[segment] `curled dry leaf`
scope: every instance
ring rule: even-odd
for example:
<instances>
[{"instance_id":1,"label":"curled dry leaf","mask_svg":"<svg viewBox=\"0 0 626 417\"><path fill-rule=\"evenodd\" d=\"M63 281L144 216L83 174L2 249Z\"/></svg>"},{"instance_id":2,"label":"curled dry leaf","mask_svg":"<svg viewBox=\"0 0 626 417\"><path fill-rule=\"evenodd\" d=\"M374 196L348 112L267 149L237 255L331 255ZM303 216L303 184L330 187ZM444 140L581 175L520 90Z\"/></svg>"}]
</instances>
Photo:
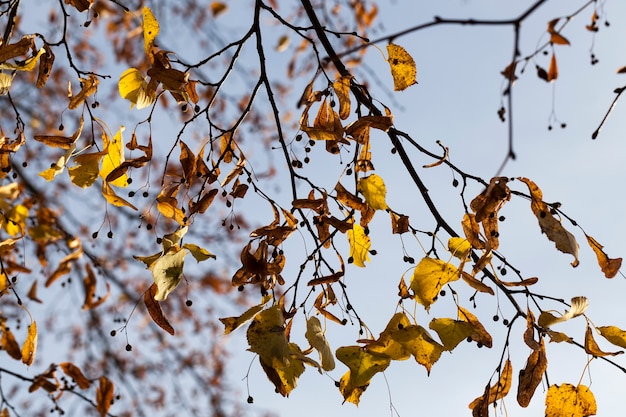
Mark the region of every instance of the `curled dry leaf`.
<instances>
[{"instance_id":1,"label":"curled dry leaf","mask_svg":"<svg viewBox=\"0 0 626 417\"><path fill-rule=\"evenodd\" d=\"M485 408L485 404L489 405L507 395L510 389L512 380L512 366L511 361L507 359L501 372L500 373L499 381L495 385L490 387L489 391L482 396L477 398L469 404L469 408L473 410L481 410L479 414L474 413L472 414L486 417L489 415L482 412Z\"/></svg>"},{"instance_id":2,"label":"curled dry leaf","mask_svg":"<svg viewBox=\"0 0 626 417\"><path fill-rule=\"evenodd\" d=\"M621 267L622 262L622 258L611 259L603 250L603 246L597 242L594 238L588 235L585 235L589 244L595 253L602 271L605 275L606 278L613 278L619 271Z\"/></svg>"},{"instance_id":3,"label":"curled dry leaf","mask_svg":"<svg viewBox=\"0 0 626 417\"><path fill-rule=\"evenodd\" d=\"M614 356L625 353L623 351L609 352L602 351L593 337L593 333L590 325L588 323L585 335L585 341L584 346L585 352L595 357Z\"/></svg>"},{"instance_id":4,"label":"curled dry leaf","mask_svg":"<svg viewBox=\"0 0 626 417\"><path fill-rule=\"evenodd\" d=\"M555 243L557 249L564 253L570 254L575 257L571 265L575 267L579 264L578 255L578 244L574 236L564 228L560 221L553 216L549 207L542 199L542 192L534 182L527 178L520 177L518 179L526 184L529 189L531 197L531 208L533 212L538 220L541 230L551 241Z\"/></svg>"},{"instance_id":5,"label":"curled dry leaf","mask_svg":"<svg viewBox=\"0 0 626 417\"><path fill-rule=\"evenodd\" d=\"M106 417L112 403L114 399L114 384L105 376L101 376L99 379L99 385L96 390L96 396L95 400L96 404L96 408L100 415L100 417Z\"/></svg>"},{"instance_id":6,"label":"curled dry leaf","mask_svg":"<svg viewBox=\"0 0 626 417\"><path fill-rule=\"evenodd\" d=\"M528 406L533 396L536 389L541 382L542 379L547 368L547 357L545 351L545 346L541 338L538 349L534 349L527 360L526 365L519 373L519 382L518 387L517 400L520 406L524 407Z\"/></svg>"},{"instance_id":7,"label":"curled dry leaf","mask_svg":"<svg viewBox=\"0 0 626 417\"><path fill-rule=\"evenodd\" d=\"M64 373L68 376L73 379L73 381L77 384L79 388L84 389L88 389L91 385L91 380L87 379L81 370L77 366L70 362L64 362L59 364Z\"/></svg>"},{"instance_id":8,"label":"curled dry leaf","mask_svg":"<svg viewBox=\"0 0 626 417\"><path fill-rule=\"evenodd\" d=\"M150 287L144 294L143 300L148 312L150 316L157 325L170 334L174 336L175 332L173 326L169 322L159 303L155 298L158 288L154 282Z\"/></svg>"}]
</instances>

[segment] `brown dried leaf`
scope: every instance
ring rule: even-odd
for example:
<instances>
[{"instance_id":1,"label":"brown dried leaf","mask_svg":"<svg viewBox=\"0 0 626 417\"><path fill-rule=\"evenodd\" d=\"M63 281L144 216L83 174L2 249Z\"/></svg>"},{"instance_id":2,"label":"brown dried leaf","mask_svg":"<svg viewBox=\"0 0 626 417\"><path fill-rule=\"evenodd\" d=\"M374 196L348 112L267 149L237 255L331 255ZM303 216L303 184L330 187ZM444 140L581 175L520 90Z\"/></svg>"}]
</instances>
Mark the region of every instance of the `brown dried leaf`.
<instances>
[{"instance_id":1,"label":"brown dried leaf","mask_svg":"<svg viewBox=\"0 0 626 417\"><path fill-rule=\"evenodd\" d=\"M466 272L462 271L461 274L461 278L471 287L477 291L484 293L487 293L491 295L495 295L494 290L490 287L470 274Z\"/></svg>"},{"instance_id":2,"label":"brown dried leaf","mask_svg":"<svg viewBox=\"0 0 626 417\"><path fill-rule=\"evenodd\" d=\"M490 348L492 347L492 337L486 330L480 321L471 313L467 310L460 306L458 306L459 319L463 321L468 322L472 326L473 332L470 337L475 341L479 343L482 343L485 347Z\"/></svg>"},{"instance_id":3,"label":"brown dried leaf","mask_svg":"<svg viewBox=\"0 0 626 417\"><path fill-rule=\"evenodd\" d=\"M350 100L350 84L352 79L352 75L344 75L333 83L333 88L339 102L339 115L340 119L344 120L348 118L350 114L351 103Z\"/></svg>"},{"instance_id":4,"label":"brown dried leaf","mask_svg":"<svg viewBox=\"0 0 626 417\"><path fill-rule=\"evenodd\" d=\"M497 214L500 209L506 202L510 200L510 191L507 185L508 179L507 177L495 177L490 180L490 183L487 188L470 203L470 207L475 213L475 221L480 223L485 219L491 216L497 217ZM473 241L468 238L471 243Z\"/></svg>"},{"instance_id":5,"label":"brown dried leaf","mask_svg":"<svg viewBox=\"0 0 626 417\"><path fill-rule=\"evenodd\" d=\"M579 264L578 255L578 245L574 236L563 227L560 221L555 218L551 213L549 208L546 203L542 200L542 192L534 182L527 178L520 177L519 180L527 184L531 195L531 208L538 220L541 229L551 241L555 243L557 249L564 253L570 254L575 257L572 266L575 267Z\"/></svg>"},{"instance_id":6,"label":"brown dried leaf","mask_svg":"<svg viewBox=\"0 0 626 417\"><path fill-rule=\"evenodd\" d=\"M515 74L516 67L517 65L517 61L514 61L508 65L501 73L506 79L512 82L516 80L518 78Z\"/></svg>"},{"instance_id":7,"label":"brown dried leaf","mask_svg":"<svg viewBox=\"0 0 626 417\"><path fill-rule=\"evenodd\" d=\"M28 298L38 303L42 303L44 302L37 297L38 281L34 281L30 288L30 289L27 295Z\"/></svg>"},{"instance_id":8,"label":"brown dried leaf","mask_svg":"<svg viewBox=\"0 0 626 417\"><path fill-rule=\"evenodd\" d=\"M534 350L538 350L541 348L542 344L534 340L534 327L535 319L534 315L530 309L528 309L527 314L527 326L523 337L525 342L530 348Z\"/></svg>"},{"instance_id":9,"label":"brown dried leaf","mask_svg":"<svg viewBox=\"0 0 626 417\"><path fill-rule=\"evenodd\" d=\"M93 3L94 0L65 0L65 3L75 7L79 12L82 12L89 9Z\"/></svg>"},{"instance_id":10,"label":"brown dried leaf","mask_svg":"<svg viewBox=\"0 0 626 417\"><path fill-rule=\"evenodd\" d=\"M129 202L118 196L114 191L107 181L103 181L102 186L102 194L107 202L115 206L121 207L125 206L137 211L137 208Z\"/></svg>"},{"instance_id":11,"label":"brown dried leaf","mask_svg":"<svg viewBox=\"0 0 626 417\"><path fill-rule=\"evenodd\" d=\"M534 350L532 352L527 360L525 368L519 371L519 380L517 398L518 403L523 407L527 407L531 400L537 387L540 383L547 368L547 357L545 351L545 347L542 339L540 339L539 348Z\"/></svg>"},{"instance_id":12,"label":"brown dried leaf","mask_svg":"<svg viewBox=\"0 0 626 417\"><path fill-rule=\"evenodd\" d=\"M84 119L82 115L81 115L78 128L71 136L45 135L35 135L34 139L45 144L46 145L55 148L60 148L66 150L70 149L77 140L81 134L84 126Z\"/></svg>"},{"instance_id":13,"label":"brown dried leaf","mask_svg":"<svg viewBox=\"0 0 626 417\"><path fill-rule=\"evenodd\" d=\"M462 227L466 238L470 243L474 249L485 249L485 244L480 238L480 227L479 223L475 220L475 215L470 213L466 213L463 218L462 223Z\"/></svg>"},{"instance_id":14,"label":"brown dried leaf","mask_svg":"<svg viewBox=\"0 0 626 417\"><path fill-rule=\"evenodd\" d=\"M36 87L40 88L44 87L52 71L52 67L54 62L55 57L52 50L46 42L43 46L45 53L40 57L39 64L38 75L36 83Z\"/></svg>"},{"instance_id":15,"label":"brown dried leaf","mask_svg":"<svg viewBox=\"0 0 626 417\"><path fill-rule=\"evenodd\" d=\"M586 353L595 357L614 356L625 353L623 351L609 352L605 352L601 350L594 338L592 330L588 323L585 335L585 339L584 348Z\"/></svg>"},{"instance_id":16,"label":"brown dried leaf","mask_svg":"<svg viewBox=\"0 0 626 417\"><path fill-rule=\"evenodd\" d=\"M528 286L533 285L538 282L539 279L536 277L532 277L530 278L524 279L520 281L509 282L498 280L500 283L506 286L511 287L518 287L522 286L524 287Z\"/></svg>"},{"instance_id":17,"label":"brown dried leaf","mask_svg":"<svg viewBox=\"0 0 626 417\"><path fill-rule=\"evenodd\" d=\"M0 49L0 63L6 62L7 60L21 56L27 55L30 51L35 49L34 37L31 35L24 37L15 43L1 46Z\"/></svg>"},{"instance_id":18,"label":"brown dried leaf","mask_svg":"<svg viewBox=\"0 0 626 417\"><path fill-rule=\"evenodd\" d=\"M100 417L106 417L109 409L114 399L114 384L105 376L101 376L99 379L100 386L96 389L96 399L95 397L96 407L97 411L100 413Z\"/></svg>"},{"instance_id":19,"label":"brown dried leaf","mask_svg":"<svg viewBox=\"0 0 626 417\"><path fill-rule=\"evenodd\" d=\"M589 244L595 253L602 271L605 275L606 278L613 278L619 271L621 267L622 262L622 258L618 258L614 259L609 258L607 254L602 250L603 246L597 242L594 238L588 235L585 235Z\"/></svg>"},{"instance_id":20,"label":"brown dried leaf","mask_svg":"<svg viewBox=\"0 0 626 417\"><path fill-rule=\"evenodd\" d=\"M77 108L84 103L85 100L96 92L99 81L95 75L91 74L88 78L84 79L82 78L80 79L82 87L79 93L74 96L70 96L70 101L68 105L68 109L72 110Z\"/></svg>"},{"instance_id":21,"label":"brown dried leaf","mask_svg":"<svg viewBox=\"0 0 626 417\"><path fill-rule=\"evenodd\" d=\"M4 351L15 360L22 360L22 354L19 345L10 329L5 325L4 319L1 319L0 322L2 332L2 336L0 339L0 345Z\"/></svg>"},{"instance_id":22,"label":"brown dried leaf","mask_svg":"<svg viewBox=\"0 0 626 417\"><path fill-rule=\"evenodd\" d=\"M158 289L154 282L150 287L144 294L143 300L146 307L150 316L157 325L172 335L176 334L174 329L167 319L158 301L155 300L154 297Z\"/></svg>"},{"instance_id":23,"label":"brown dried leaf","mask_svg":"<svg viewBox=\"0 0 626 417\"><path fill-rule=\"evenodd\" d=\"M469 406L473 411L473 416L487 417L488 413L484 415L485 408L485 404L489 405L507 395L510 389L512 380L512 368L511 361L507 359L501 372L498 383L490 388L488 392L486 391L484 395L475 399ZM477 415L476 410L480 410Z\"/></svg>"},{"instance_id":24,"label":"brown dried leaf","mask_svg":"<svg viewBox=\"0 0 626 417\"><path fill-rule=\"evenodd\" d=\"M554 53L553 52L551 59L550 64L547 75L547 79L546 81L550 82L556 80L558 77L558 67L556 57Z\"/></svg>"},{"instance_id":25,"label":"brown dried leaf","mask_svg":"<svg viewBox=\"0 0 626 417\"><path fill-rule=\"evenodd\" d=\"M82 389L88 389L91 385L91 381L85 377L81 370L77 366L70 362L64 362L59 364L59 365L66 375L73 379L76 384Z\"/></svg>"},{"instance_id":26,"label":"brown dried leaf","mask_svg":"<svg viewBox=\"0 0 626 417\"><path fill-rule=\"evenodd\" d=\"M390 211L390 214L392 226L392 234L402 234L409 231L409 217L405 215L400 215Z\"/></svg>"}]
</instances>

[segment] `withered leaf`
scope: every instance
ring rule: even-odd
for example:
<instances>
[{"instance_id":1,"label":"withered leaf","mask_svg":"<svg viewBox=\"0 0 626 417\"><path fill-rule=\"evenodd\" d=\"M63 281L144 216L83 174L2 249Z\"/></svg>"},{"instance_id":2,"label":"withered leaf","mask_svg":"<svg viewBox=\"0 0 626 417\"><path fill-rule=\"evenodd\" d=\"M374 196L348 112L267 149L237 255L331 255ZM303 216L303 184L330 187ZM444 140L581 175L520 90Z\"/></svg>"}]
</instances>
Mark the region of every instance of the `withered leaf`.
<instances>
[{"instance_id":1,"label":"withered leaf","mask_svg":"<svg viewBox=\"0 0 626 417\"><path fill-rule=\"evenodd\" d=\"M527 326L523 337L525 342L530 348L534 350L538 350L541 348L542 344L534 340L534 327L535 319L534 315L529 308L527 311Z\"/></svg>"},{"instance_id":2,"label":"withered leaf","mask_svg":"<svg viewBox=\"0 0 626 417\"><path fill-rule=\"evenodd\" d=\"M49 45L46 42L43 46L45 53L40 57L39 64L38 75L36 83L36 87L40 88L44 87L52 71L52 67L54 62L55 57L53 52Z\"/></svg>"},{"instance_id":3,"label":"withered leaf","mask_svg":"<svg viewBox=\"0 0 626 417\"><path fill-rule=\"evenodd\" d=\"M345 75L336 80L333 84L333 88L339 102L339 113L340 119L344 120L349 117L351 105L349 93L350 93L350 84L352 79L352 75Z\"/></svg>"},{"instance_id":4,"label":"withered leaf","mask_svg":"<svg viewBox=\"0 0 626 417\"><path fill-rule=\"evenodd\" d=\"M47 135L35 135L34 139L45 144L46 145L55 148L60 148L66 150L70 149L80 136L82 132L84 125L84 119L82 115L79 120L79 125L77 129L71 136Z\"/></svg>"},{"instance_id":5,"label":"withered leaf","mask_svg":"<svg viewBox=\"0 0 626 417\"><path fill-rule=\"evenodd\" d=\"M4 318L0 322L2 332L2 336L0 339L0 345L4 351L15 360L22 360L22 354L19 345L10 329L5 325Z\"/></svg>"},{"instance_id":6,"label":"withered leaf","mask_svg":"<svg viewBox=\"0 0 626 417\"><path fill-rule=\"evenodd\" d=\"M59 364L59 365L66 375L73 379L76 384L82 389L88 389L91 385L91 381L85 377L81 370L77 366L70 362L64 362Z\"/></svg>"},{"instance_id":7,"label":"withered leaf","mask_svg":"<svg viewBox=\"0 0 626 417\"><path fill-rule=\"evenodd\" d=\"M623 351L609 352L605 352L601 350L594 338L592 330L590 325L588 323L585 335L585 341L584 346L585 352L596 357L613 356L625 353Z\"/></svg>"},{"instance_id":8,"label":"withered leaf","mask_svg":"<svg viewBox=\"0 0 626 417\"><path fill-rule=\"evenodd\" d=\"M602 271L605 275L606 278L613 278L619 271L621 267L622 262L622 258L617 258L613 259L609 258L607 254L602 250L603 246L599 243L592 237L588 235L585 235L589 244L595 253Z\"/></svg>"},{"instance_id":9,"label":"withered leaf","mask_svg":"<svg viewBox=\"0 0 626 417\"><path fill-rule=\"evenodd\" d=\"M554 53L553 52L551 59L550 64L547 75L547 80L548 82L556 80L558 77L558 67L556 57Z\"/></svg>"},{"instance_id":10,"label":"withered leaf","mask_svg":"<svg viewBox=\"0 0 626 417\"><path fill-rule=\"evenodd\" d=\"M487 391L486 390L484 395L475 399L469 406L473 411L473 416L487 417L488 413L484 415L485 404L489 405L507 395L510 389L512 380L512 366L511 361L507 359L502 370L501 369L499 381ZM476 410L481 410L477 415Z\"/></svg>"},{"instance_id":11,"label":"withered leaf","mask_svg":"<svg viewBox=\"0 0 626 417\"><path fill-rule=\"evenodd\" d=\"M519 380L517 398L518 403L523 407L527 407L531 400L537 387L540 383L547 368L547 357L545 351L545 347L542 339L540 339L539 348L534 350L532 352L527 360L526 365L519 373Z\"/></svg>"},{"instance_id":12,"label":"withered leaf","mask_svg":"<svg viewBox=\"0 0 626 417\"><path fill-rule=\"evenodd\" d=\"M150 287L144 294L143 300L148 312L150 316L157 325L170 334L174 336L175 332L173 326L169 322L158 301L154 299L158 289L157 285L154 282Z\"/></svg>"},{"instance_id":13,"label":"withered leaf","mask_svg":"<svg viewBox=\"0 0 626 417\"><path fill-rule=\"evenodd\" d=\"M472 275L466 272L462 271L461 274L461 278L471 287L477 291L484 293L487 293L491 295L495 295L494 290L490 287L481 281L477 279Z\"/></svg>"},{"instance_id":14,"label":"withered leaf","mask_svg":"<svg viewBox=\"0 0 626 417\"><path fill-rule=\"evenodd\" d=\"M99 385L96 390L96 396L95 400L96 404L96 408L100 415L100 417L106 417L109 409L113 401L114 397L114 384L105 376L101 376L99 379Z\"/></svg>"},{"instance_id":15,"label":"withered leaf","mask_svg":"<svg viewBox=\"0 0 626 417\"><path fill-rule=\"evenodd\" d=\"M43 301L38 298L37 293L38 285L38 281L34 281L30 288L28 293L27 296L29 299L34 301L38 303L43 303Z\"/></svg>"},{"instance_id":16,"label":"withered leaf","mask_svg":"<svg viewBox=\"0 0 626 417\"><path fill-rule=\"evenodd\" d=\"M570 254L575 257L572 266L575 267L579 264L578 255L578 245L574 236L562 226L561 222L553 216L547 204L542 199L542 192L534 182L527 178L520 177L519 180L523 182L528 186L531 196L531 208L538 220L541 229L551 241L555 243L557 249L564 253Z\"/></svg>"},{"instance_id":17,"label":"withered leaf","mask_svg":"<svg viewBox=\"0 0 626 417\"><path fill-rule=\"evenodd\" d=\"M402 234L409 231L409 217L405 215L400 215L390 211L390 214L392 226L392 234Z\"/></svg>"},{"instance_id":18,"label":"withered leaf","mask_svg":"<svg viewBox=\"0 0 626 417\"><path fill-rule=\"evenodd\" d=\"M0 48L0 63L5 62L10 59L22 56L27 55L30 51L35 49L34 37L32 35L28 36L25 36L17 42L12 44L4 45Z\"/></svg>"},{"instance_id":19,"label":"withered leaf","mask_svg":"<svg viewBox=\"0 0 626 417\"><path fill-rule=\"evenodd\" d=\"M68 109L72 110L77 108L84 103L85 100L96 92L99 81L95 75L91 74L88 78L83 79L83 78L80 79L82 87L79 93L70 97L70 101L68 105Z\"/></svg>"}]
</instances>

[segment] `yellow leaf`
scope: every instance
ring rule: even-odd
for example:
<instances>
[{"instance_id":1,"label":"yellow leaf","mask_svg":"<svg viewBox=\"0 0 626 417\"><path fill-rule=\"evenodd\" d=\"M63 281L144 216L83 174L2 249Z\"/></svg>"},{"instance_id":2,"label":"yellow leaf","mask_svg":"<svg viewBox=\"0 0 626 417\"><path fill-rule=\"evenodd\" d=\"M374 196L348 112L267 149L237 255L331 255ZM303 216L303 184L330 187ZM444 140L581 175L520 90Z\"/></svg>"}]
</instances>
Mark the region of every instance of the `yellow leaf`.
<instances>
[{"instance_id":1,"label":"yellow leaf","mask_svg":"<svg viewBox=\"0 0 626 417\"><path fill-rule=\"evenodd\" d=\"M152 57L152 49L154 45L154 41L158 34L160 29L159 24L157 20L149 7L143 7L143 25L144 43L144 47L146 54L150 57Z\"/></svg>"},{"instance_id":2,"label":"yellow leaf","mask_svg":"<svg viewBox=\"0 0 626 417\"><path fill-rule=\"evenodd\" d=\"M385 203L386 191L386 187L382 178L374 173L358 180L358 189L363 195L368 205L375 210L384 210L388 208L386 201Z\"/></svg>"},{"instance_id":3,"label":"yellow leaf","mask_svg":"<svg viewBox=\"0 0 626 417\"><path fill-rule=\"evenodd\" d=\"M531 208L538 220L541 229L551 241L555 243L557 249L564 253L570 254L574 256L574 260L571 265L575 267L579 264L578 255L578 245L574 236L563 227L560 221L553 216L548 206L542 199L542 192L534 182L527 178L519 178L519 180L527 184L531 195Z\"/></svg>"},{"instance_id":4,"label":"yellow leaf","mask_svg":"<svg viewBox=\"0 0 626 417\"><path fill-rule=\"evenodd\" d=\"M78 164L68 168L68 173L73 184L82 188L86 188L94 184L99 175L100 169L99 167L101 158L107 153L103 152L96 152L98 153L82 154L77 156L72 160Z\"/></svg>"},{"instance_id":5,"label":"yellow leaf","mask_svg":"<svg viewBox=\"0 0 626 417\"><path fill-rule=\"evenodd\" d=\"M37 340L38 338L36 322L34 321L29 325L28 330L27 337L23 345L21 350L22 358L22 362L28 366L32 365L35 356L37 345Z\"/></svg>"},{"instance_id":6,"label":"yellow leaf","mask_svg":"<svg viewBox=\"0 0 626 417\"><path fill-rule=\"evenodd\" d=\"M103 134L104 150L106 153L102 161L102 165L100 171L100 175L105 181L112 185L120 187L128 187L128 178L125 173L111 181L107 181L107 177L113 170L121 165L124 160L124 150L122 132L124 131L124 127L122 126L115 135L111 141L106 134Z\"/></svg>"},{"instance_id":7,"label":"yellow leaf","mask_svg":"<svg viewBox=\"0 0 626 417\"><path fill-rule=\"evenodd\" d=\"M270 297L265 297L262 303L255 306L251 307L238 317L218 318L224 324L225 328L224 334L228 334L240 327L247 322L252 319L264 308L265 304L269 301Z\"/></svg>"},{"instance_id":8,"label":"yellow leaf","mask_svg":"<svg viewBox=\"0 0 626 417\"><path fill-rule=\"evenodd\" d=\"M51 167L38 174L49 182L53 180L56 176L63 172L68 161L72 154L76 148L76 143L72 143L69 148L64 155L59 158Z\"/></svg>"},{"instance_id":9,"label":"yellow leaf","mask_svg":"<svg viewBox=\"0 0 626 417\"><path fill-rule=\"evenodd\" d=\"M612 278L618 273L622 263L622 258L610 259L606 253L602 250L603 246L596 241L592 236L586 235L588 243L596 254L600 267L606 278Z\"/></svg>"},{"instance_id":10,"label":"yellow leaf","mask_svg":"<svg viewBox=\"0 0 626 417\"><path fill-rule=\"evenodd\" d=\"M415 268L410 283L410 288L414 291L417 301L425 307L428 312L431 304L435 302L440 291L447 283L458 280L460 274L457 268L452 265L441 260L428 257L424 257Z\"/></svg>"},{"instance_id":11,"label":"yellow leaf","mask_svg":"<svg viewBox=\"0 0 626 417\"><path fill-rule=\"evenodd\" d=\"M426 329L418 325L412 325L395 329L391 334L392 339L403 346L406 350L412 354L417 362L425 367L429 374L433 364L440 358L440 355L446 349L432 338Z\"/></svg>"},{"instance_id":12,"label":"yellow leaf","mask_svg":"<svg viewBox=\"0 0 626 417\"><path fill-rule=\"evenodd\" d=\"M371 379L376 373L384 371L389 365L391 360L387 355L373 352L369 352L358 346L348 346L337 348L336 358L350 368L347 373L343 375L340 381L340 390L343 395L345 400L354 404L358 405L361 395L365 390L369 384Z\"/></svg>"},{"instance_id":13,"label":"yellow leaf","mask_svg":"<svg viewBox=\"0 0 626 417\"><path fill-rule=\"evenodd\" d=\"M471 325L472 329L471 339L489 348L493 347L492 346L492 338L491 336L477 318L471 313L467 310L460 306L458 306L459 317L462 321L466 321Z\"/></svg>"},{"instance_id":14,"label":"yellow leaf","mask_svg":"<svg viewBox=\"0 0 626 417\"><path fill-rule=\"evenodd\" d=\"M188 250L196 260L197 262L201 262L210 258L216 259L216 256L204 248L200 247L197 245L190 243L183 244L183 248Z\"/></svg>"},{"instance_id":15,"label":"yellow leaf","mask_svg":"<svg viewBox=\"0 0 626 417\"><path fill-rule=\"evenodd\" d=\"M335 369L335 364L334 357L329 344L326 338L319 319L312 315L307 321L307 329L305 333L305 336L310 345L318 351L322 365L322 369L329 371Z\"/></svg>"},{"instance_id":16,"label":"yellow leaf","mask_svg":"<svg viewBox=\"0 0 626 417\"><path fill-rule=\"evenodd\" d=\"M452 254L454 256L462 260L467 259L471 251L472 247L471 243L467 239L459 237L451 237L448 241L448 249Z\"/></svg>"},{"instance_id":17,"label":"yellow leaf","mask_svg":"<svg viewBox=\"0 0 626 417\"><path fill-rule=\"evenodd\" d=\"M444 346L445 350L451 351L462 341L471 336L474 331L470 323L464 321L456 320L449 318L436 318L430 321L429 328L437 333Z\"/></svg>"},{"instance_id":18,"label":"yellow leaf","mask_svg":"<svg viewBox=\"0 0 626 417\"><path fill-rule=\"evenodd\" d=\"M246 333L250 351L257 353L264 364L275 369L288 367L290 364L290 350L288 341L285 332L285 321L280 305L275 305L262 311L255 316Z\"/></svg>"},{"instance_id":19,"label":"yellow leaf","mask_svg":"<svg viewBox=\"0 0 626 417\"><path fill-rule=\"evenodd\" d=\"M121 74L118 84L118 87L121 97L131 102L131 109L136 105L138 110L150 106L156 99L156 95L148 89L148 84L145 78L140 71L134 68L129 68Z\"/></svg>"},{"instance_id":20,"label":"yellow leaf","mask_svg":"<svg viewBox=\"0 0 626 417\"><path fill-rule=\"evenodd\" d=\"M610 356L614 356L625 353L623 351L611 352L606 352L602 351L595 340L593 336L592 329L588 323L585 335L585 341L584 346L585 352L596 357Z\"/></svg>"},{"instance_id":21,"label":"yellow leaf","mask_svg":"<svg viewBox=\"0 0 626 417\"><path fill-rule=\"evenodd\" d=\"M43 47L38 50L37 54L30 58L29 58L22 62L16 63L12 63L4 62L0 64L0 69L5 70L13 70L28 71L32 71L38 63L39 59L46 51L44 47Z\"/></svg>"},{"instance_id":22,"label":"yellow leaf","mask_svg":"<svg viewBox=\"0 0 626 417\"><path fill-rule=\"evenodd\" d=\"M117 195L109 184L106 181L102 183L102 193L107 202L115 206L121 207L125 206L134 209L132 210L137 210L137 208L129 202L118 196Z\"/></svg>"},{"instance_id":23,"label":"yellow leaf","mask_svg":"<svg viewBox=\"0 0 626 417\"><path fill-rule=\"evenodd\" d=\"M23 235L26 229L26 221L28 217L28 209L25 205L18 204L5 213L6 217L0 220L0 224L3 224L5 230L10 236L14 236Z\"/></svg>"},{"instance_id":24,"label":"yellow leaf","mask_svg":"<svg viewBox=\"0 0 626 417\"><path fill-rule=\"evenodd\" d=\"M557 332L549 329L547 329L547 333L550 338L550 342L554 342L559 343L563 342L572 343L573 339L566 334L561 332Z\"/></svg>"},{"instance_id":25,"label":"yellow leaf","mask_svg":"<svg viewBox=\"0 0 626 417\"><path fill-rule=\"evenodd\" d=\"M392 333L396 330L406 327L409 327L411 324L405 313L401 312L397 312L391 319L384 330L380 335L378 339L366 345L365 348L368 352L372 352L386 355L393 360L406 360L412 355L403 344L393 338Z\"/></svg>"},{"instance_id":26,"label":"yellow leaf","mask_svg":"<svg viewBox=\"0 0 626 417\"><path fill-rule=\"evenodd\" d=\"M153 298L159 301L165 300L170 293L176 288L182 278L184 262L184 258L187 252L179 248L172 247L150 265L148 269L151 270L155 284L157 285L157 291Z\"/></svg>"},{"instance_id":27,"label":"yellow leaf","mask_svg":"<svg viewBox=\"0 0 626 417\"><path fill-rule=\"evenodd\" d=\"M370 237L365 234L365 229L361 226L357 224L353 224L352 230L347 231L347 235L350 246L350 256L355 266L361 267L365 267L365 261L370 261L369 254L371 243Z\"/></svg>"},{"instance_id":28,"label":"yellow leaf","mask_svg":"<svg viewBox=\"0 0 626 417\"><path fill-rule=\"evenodd\" d=\"M497 384L491 387L487 395L484 395L475 399L469 406L473 410L482 408L484 404L490 404L506 396L510 390L512 379L512 366L510 361L508 358L500 374L499 380Z\"/></svg>"},{"instance_id":29,"label":"yellow leaf","mask_svg":"<svg viewBox=\"0 0 626 417\"><path fill-rule=\"evenodd\" d=\"M389 56L388 61L390 65L392 75L394 82L394 91L400 91L404 90L410 86L417 83L416 78L416 66L415 62L409 53L401 46L393 44L388 44L387 49Z\"/></svg>"},{"instance_id":30,"label":"yellow leaf","mask_svg":"<svg viewBox=\"0 0 626 417\"><path fill-rule=\"evenodd\" d=\"M303 362L300 358L305 358L297 344L293 343L288 343L289 355L294 358L299 358L290 360L289 365L284 367L273 368L264 363L262 359L260 361L263 368L271 382L274 383L277 392L284 396L288 396L292 390L296 387L297 380L304 371L305 370Z\"/></svg>"},{"instance_id":31,"label":"yellow leaf","mask_svg":"<svg viewBox=\"0 0 626 417\"><path fill-rule=\"evenodd\" d=\"M597 414L597 405L593 394L587 386L579 385L576 387L571 384L564 384L560 385L550 385L546 398L546 408L545 417L585 417Z\"/></svg>"},{"instance_id":32,"label":"yellow leaf","mask_svg":"<svg viewBox=\"0 0 626 417\"><path fill-rule=\"evenodd\" d=\"M626 349L626 331L623 330L615 326L601 326L596 328L603 337L611 343L615 345Z\"/></svg>"}]
</instances>

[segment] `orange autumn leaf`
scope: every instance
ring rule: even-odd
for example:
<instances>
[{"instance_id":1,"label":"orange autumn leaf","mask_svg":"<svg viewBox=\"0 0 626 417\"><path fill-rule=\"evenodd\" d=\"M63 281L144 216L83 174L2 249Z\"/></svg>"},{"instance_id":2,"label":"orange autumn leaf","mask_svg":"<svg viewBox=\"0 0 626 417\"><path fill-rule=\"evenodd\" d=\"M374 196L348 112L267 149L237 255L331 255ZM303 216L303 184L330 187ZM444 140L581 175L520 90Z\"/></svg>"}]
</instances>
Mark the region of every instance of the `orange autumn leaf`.
<instances>
[{"instance_id":1,"label":"orange autumn leaf","mask_svg":"<svg viewBox=\"0 0 626 417\"><path fill-rule=\"evenodd\" d=\"M33 364L37 347L38 335L36 322L34 320L28 327L27 337L23 345L21 350L22 358L22 362L28 366Z\"/></svg>"},{"instance_id":2,"label":"orange autumn leaf","mask_svg":"<svg viewBox=\"0 0 626 417\"><path fill-rule=\"evenodd\" d=\"M603 246L597 242L594 238L588 235L585 235L587 239L588 243L595 253L602 271L605 275L606 278L613 278L619 271L621 267L622 262L622 258L617 258L613 259L609 258L607 254L602 250Z\"/></svg>"},{"instance_id":3,"label":"orange autumn leaf","mask_svg":"<svg viewBox=\"0 0 626 417\"><path fill-rule=\"evenodd\" d=\"M114 384L105 376L101 376L99 379L99 385L96 390L96 395L95 400L96 404L96 408L100 415L100 417L106 417L112 403L114 399Z\"/></svg>"},{"instance_id":4,"label":"orange autumn leaf","mask_svg":"<svg viewBox=\"0 0 626 417\"><path fill-rule=\"evenodd\" d=\"M77 366L70 362L64 362L59 364L64 373L71 378L77 384L79 388L84 389L88 389L91 385L91 380L87 379L81 370Z\"/></svg>"},{"instance_id":5,"label":"orange autumn leaf","mask_svg":"<svg viewBox=\"0 0 626 417\"><path fill-rule=\"evenodd\" d=\"M474 410L474 415L476 415L476 410L480 410L484 409L485 404L489 405L507 395L510 389L512 380L512 366L511 361L507 359L501 372L500 373L499 381L487 391L487 389L483 396L477 398L468 405L470 409ZM483 416L483 413L477 415Z\"/></svg>"},{"instance_id":6,"label":"orange autumn leaf","mask_svg":"<svg viewBox=\"0 0 626 417\"><path fill-rule=\"evenodd\" d=\"M520 406L524 407L528 406L533 396L536 389L541 382L542 379L547 368L547 359L543 339L540 340L539 348L533 351L528 358L525 367L519 372L519 382L518 387L517 400Z\"/></svg>"},{"instance_id":7,"label":"orange autumn leaf","mask_svg":"<svg viewBox=\"0 0 626 417\"><path fill-rule=\"evenodd\" d=\"M143 298L145 305L150 316L156 324L171 335L175 335L175 331L165 315L158 301L154 298L158 290L157 284L153 283L147 291L145 291Z\"/></svg>"},{"instance_id":8,"label":"orange autumn leaf","mask_svg":"<svg viewBox=\"0 0 626 417\"><path fill-rule=\"evenodd\" d=\"M549 68L547 74L547 80L548 82L556 80L558 77L558 67L556 57L554 53L553 52L551 59Z\"/></svg>"}]
</instances>

